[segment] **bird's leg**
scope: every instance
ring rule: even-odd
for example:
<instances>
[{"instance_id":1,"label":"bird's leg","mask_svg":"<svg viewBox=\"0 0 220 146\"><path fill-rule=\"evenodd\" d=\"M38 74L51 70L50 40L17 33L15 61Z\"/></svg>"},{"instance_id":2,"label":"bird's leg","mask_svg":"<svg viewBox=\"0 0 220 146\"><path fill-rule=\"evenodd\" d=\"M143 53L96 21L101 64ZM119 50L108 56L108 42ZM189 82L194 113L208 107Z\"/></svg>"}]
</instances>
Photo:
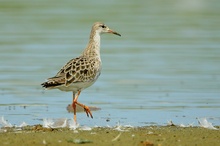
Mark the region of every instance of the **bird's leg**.
<instances>
[{"instance_id":1,"label":"bird's leg","mask_svg":"<svg viewBox=\"0 0 220 146\"><path fill-rule=\"evenodd\" d=\"M74 110L74 120L76 123L76 104L84 108L84 110L86 113L89 118L89 115L92 119L93 118L92 114L88 106L85 105L80 103L77 101L79 96L81 92L80 89L74 97L74 92L73 95L73 101L72 106Z\"/></svg>"},{"instance_id":2,"label":"bird's leg","mask_svg":"<svg viewBox=\"0 0 220 146\"><path fill-rule=\"evenodd\" d=\"M93 118L91 111L88 106L85 105L78 102L76 102L76 104L84 108L85 113L86 112L88 118L90 114L91 119L92 118Z\"/></svg>"},{"instance_id":3,"label":"bird's leg","mask_svg":"<svg viewBox=\"0 0 220 146\"><path fill-rule=\"evenodd\" d=\"M75 94L73 91L73 100L72 105L74 112L74 121L77 122L76 113L76 106L77 100L81 91L78 91L76 95Z\"/></svg>"}]
</instances>

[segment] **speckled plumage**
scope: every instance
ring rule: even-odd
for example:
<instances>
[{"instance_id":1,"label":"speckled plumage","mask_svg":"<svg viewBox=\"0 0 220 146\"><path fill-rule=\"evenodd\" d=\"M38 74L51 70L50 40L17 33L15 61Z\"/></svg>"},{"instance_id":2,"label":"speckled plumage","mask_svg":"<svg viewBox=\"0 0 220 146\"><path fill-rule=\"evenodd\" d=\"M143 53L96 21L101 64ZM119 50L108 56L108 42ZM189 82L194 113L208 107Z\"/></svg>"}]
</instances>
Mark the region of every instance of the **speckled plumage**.
<instances>
[{"instance_id":1,"label":"speckled plumage","mask_svg":"<svg viewBox=\"0 0 220 146\"><path fill-rule=\"evenodd\" d=\"M105 24L100 22L96 22L92 27L92 29L90 35L89 42L87 46L79 57L72 59L64 65L61 69L55 76L50 78L45 82L41 84L44 88L51 89L59 89L63 91L72 91L73 93L73 101L72 105L74 109L74 119L76 122L76 116L75 105L77 104L83 107L85 110L88 117L88 112L92 118L92 115L88 107L82 104L77 102L78 97L81 91L86 88L92 85L98 78L101 72L101 68L100 47L100 34L105 33L110 33L121 36L119 33L115 32L108 28Z\"/></svg>"},{"instance_id":2,"label":"speckled plumage","mask_svg":"<svg viewBox=\"0 0 220 146\"><path fill-rule=\"evenodd\" d=\"M55 77L49 78L47 82L43 83L43 86L49 89L54 88L61 89L59 90L66 91L71 91L76 92L79 90L85 89L86 88L90 86L96 81L99 76L101 72L101 60L95 57L81 56L71 60L65 65L60 70Z\"/></svg>"}]
</instances>

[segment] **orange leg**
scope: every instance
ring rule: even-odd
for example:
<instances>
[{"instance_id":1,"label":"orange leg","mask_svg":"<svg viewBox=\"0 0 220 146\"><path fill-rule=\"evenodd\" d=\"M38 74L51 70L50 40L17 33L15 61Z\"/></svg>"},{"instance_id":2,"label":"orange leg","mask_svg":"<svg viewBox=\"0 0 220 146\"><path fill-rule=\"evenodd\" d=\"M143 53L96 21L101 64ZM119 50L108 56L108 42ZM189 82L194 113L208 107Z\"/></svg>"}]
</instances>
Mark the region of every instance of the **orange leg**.
<instances>
[{"instance_id":1,"label":"orange leg","mask_svg":"<svg viewBox=\"0 0 220 146\"><path fill-rule=\"evenodd\" d=\"M89 117L93 118L91 111L88 106L85 105L78 102L76 102L76 104L84 108L85 113L86 111L87 117L91 116Z\"/></svg>"},{"instance_id":2,"label":"orange leg","mask_svg":"<svg viewBox=\"0 0 220 146\"><path fill-rule=\"evenodd\" d=\"M73 101L72 106L74 110L74 121L77 122L76 113L76 104L84 108L85 111L88 117L89 117L89 114L91 118L93 118L92 114L88 106L85 105L78 102L77 101L79 96L81 92L80 89L75 96L74 92L73 95Z\"/></svg>"},{"instance_id":3,"label":"orange leg","mask_svg":"<svg viewBox=\"0 0 220 146\"><path fill-rule=\"evenodd\" d=\"M77 122L76 113L76 105L75 98L77 100L80 93L80 91L75 95L73 92L73 100L72 105L74 112L74 121Z\"/></svg>"}]
</instances>

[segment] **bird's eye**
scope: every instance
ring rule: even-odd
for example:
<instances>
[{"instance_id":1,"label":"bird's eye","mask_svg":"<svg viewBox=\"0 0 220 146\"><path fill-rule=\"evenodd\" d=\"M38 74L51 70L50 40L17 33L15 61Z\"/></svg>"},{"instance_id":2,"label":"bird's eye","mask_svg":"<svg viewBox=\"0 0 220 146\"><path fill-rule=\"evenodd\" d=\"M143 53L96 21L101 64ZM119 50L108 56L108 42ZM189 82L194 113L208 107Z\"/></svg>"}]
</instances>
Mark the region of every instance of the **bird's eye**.
<instances>
[{"instance_id":1,"label":"bird's eye","mask_svg":"<svg viewBox=\"0 0 220 146\"><path fill-rule=\"evenodd\" d=\"M102 28L106 28L106 26L105 25L101 25Z\"/></svg>"}]
</instances>

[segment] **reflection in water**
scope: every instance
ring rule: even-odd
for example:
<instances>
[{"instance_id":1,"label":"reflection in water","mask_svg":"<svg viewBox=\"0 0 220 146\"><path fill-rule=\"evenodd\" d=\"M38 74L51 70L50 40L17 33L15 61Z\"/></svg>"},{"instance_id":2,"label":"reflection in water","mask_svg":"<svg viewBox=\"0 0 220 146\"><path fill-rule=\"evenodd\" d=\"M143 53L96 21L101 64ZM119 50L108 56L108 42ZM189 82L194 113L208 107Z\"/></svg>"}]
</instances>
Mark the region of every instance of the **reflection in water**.
<instances>
[{"instance_id":1,"label":"reflection in water","mask_svg":"<svg viewBox=\"0 0 220 146\"><path fill-rule=\"evenodd\" d=\"M79 123L90 125L113 125L118 122L132 125L163 124L172 119L176 123L195 123L197 117L206 117L214 123L219 125L220 86L219 65L220 60L219 39L219 18L220 10L218 6L219 1L176 1L172 0L166 1L129 1L123 2L109 1L104 3L100 1L96 3L92 2L52 1L41 1L35 2L22 0L11 2L6 1L1 3L0 58L0 114L13 123L20 123L24 121L30 124L39 123L44 118L72 118L73 115L68 113L65 108L72 101L70 93L65 93L55 90L46 92L40 87L40 83L50 75L54 75L68 60L79 55L87 42L91 25L96 21L103 21L111 27L122 34L122 38L117 38L103 35L101 49L103 65L103 72L95 85L87 90L80 96L79 101L102 109L93 113L95 119L87 119L83 113L79 115Z\"/></svg>"}]
</instances>

